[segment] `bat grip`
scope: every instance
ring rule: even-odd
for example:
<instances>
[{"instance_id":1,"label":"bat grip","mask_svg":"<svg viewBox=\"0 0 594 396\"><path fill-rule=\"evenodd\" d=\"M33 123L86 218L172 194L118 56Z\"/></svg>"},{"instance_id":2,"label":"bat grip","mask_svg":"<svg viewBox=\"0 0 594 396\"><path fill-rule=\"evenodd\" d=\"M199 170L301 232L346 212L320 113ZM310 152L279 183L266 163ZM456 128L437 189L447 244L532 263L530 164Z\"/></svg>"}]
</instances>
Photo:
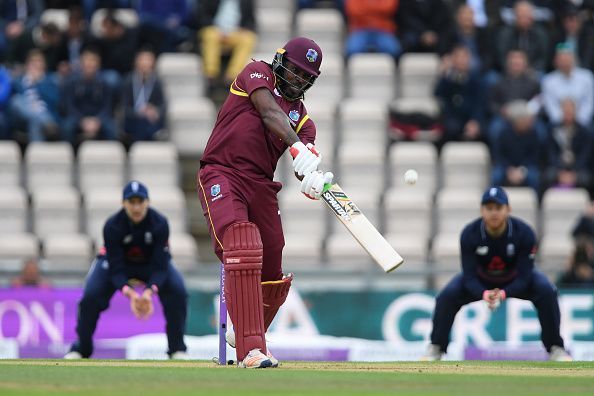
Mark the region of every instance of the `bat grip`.
<instances>
[{"instance_id":1,"label":"bat grip","mask_svg":"<svg viewBox=\"0 0 594 396\"><path fill-rule=\"evenodd\" d=\"M324 184L323 193L324 193L328 191L333 185L332 183L326 183Z\"/></svg>"}]
</instances>

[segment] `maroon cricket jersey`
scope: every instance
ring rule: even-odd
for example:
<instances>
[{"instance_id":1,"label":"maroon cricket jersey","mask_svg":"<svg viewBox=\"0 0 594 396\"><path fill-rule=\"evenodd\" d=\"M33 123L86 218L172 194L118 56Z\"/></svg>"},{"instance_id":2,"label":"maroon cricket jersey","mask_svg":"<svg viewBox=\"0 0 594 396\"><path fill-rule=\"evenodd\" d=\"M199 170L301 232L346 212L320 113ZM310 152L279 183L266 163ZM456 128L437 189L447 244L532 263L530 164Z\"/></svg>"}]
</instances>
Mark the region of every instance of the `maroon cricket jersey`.
<instances>
[{"instance_id":1,"label":"maroon cricket jersey","mask_svg":"<svg viewBox=\"0 0 594 396\"><path fill-rule=\"evenodd\" d=\"M272 179L279 159L287 148L286 144L265 126L259 113L252 103L249 96L256 90L263 88L270 91L278 104L287 116L292 127L304 144L314 143L316 132L315 125L308 115L305 107L301 100L291 102L283 98L275 88L275 76L272 71L271 66L262 61L254 61L247 65L237 77L230 87L230 92L219 113L214 128L206 146L201 162L201 168L211 163L236 170L242 175L257 179Z\"/></svg>"}]
</instances>

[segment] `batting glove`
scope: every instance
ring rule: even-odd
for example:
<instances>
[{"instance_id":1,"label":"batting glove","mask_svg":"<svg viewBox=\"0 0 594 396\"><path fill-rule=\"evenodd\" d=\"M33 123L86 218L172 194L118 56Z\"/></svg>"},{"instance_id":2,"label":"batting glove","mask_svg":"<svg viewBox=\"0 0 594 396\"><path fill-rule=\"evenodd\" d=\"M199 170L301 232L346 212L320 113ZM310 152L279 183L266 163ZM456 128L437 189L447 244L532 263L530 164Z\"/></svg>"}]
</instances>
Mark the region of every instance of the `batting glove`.
<instances>
[{"instance_id":1,"label":"batting glove","mask_svg":"<svg viewBox=\"0 0 594 396\"><path fill-rule=\"evenodd\" d=\"M313 144L309 143L305 146L300 140L291 146L290 153L293 158L293 167L295 172L300 176L304 176L317 169L322 159L322 155L318 152Z\"/></svg>"},{"instance_id":2,"label":"batting glove","mask_svg":"<svg viewBox=\"0 0 594 396\"><path fill-rule=\"evenodd\" d=\"M324 190L324 186L326 183L331 184L334 176L331 172L313 171L307 174L306 174L301 183L301 192L310 199L319 200Z\"/></svg>"}]
</instances>

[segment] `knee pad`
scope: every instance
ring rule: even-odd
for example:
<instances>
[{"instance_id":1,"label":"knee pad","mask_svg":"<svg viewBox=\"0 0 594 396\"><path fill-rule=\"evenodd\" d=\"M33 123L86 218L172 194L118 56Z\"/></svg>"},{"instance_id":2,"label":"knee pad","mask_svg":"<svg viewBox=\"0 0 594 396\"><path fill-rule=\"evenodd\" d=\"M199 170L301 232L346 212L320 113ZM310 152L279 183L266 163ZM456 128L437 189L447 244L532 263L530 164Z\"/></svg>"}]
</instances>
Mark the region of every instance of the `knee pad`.
<instances>
[{"instance_id":1,"label":"knee pad","mask_svg":"<svg viewBox=\"0 0 594 396\"><path fill-rule=\"evenodd\" d=\"M279 309L285 302L289 292L293 278L293 274L291 273L277 281L262 282L262 286L264 318L265 329L267 330L277 313Z\"/></svg>"},{"instance_id":2,"label":"knee pad","mask_svg":"<svg viewBox=\"0 0 594 396\"><path fill-rule=\"evenodd\" d=\"M242 360L250 350L258 348L266 354L265 340L264 335L265 331L263 313L261 279L263 247L259 231L256 225L250 222L234 223L226 229L223 238L223 255L225 275L225 295L230 316L234 326L236 341L237 360Z\"/></svg>"}]
</instances>

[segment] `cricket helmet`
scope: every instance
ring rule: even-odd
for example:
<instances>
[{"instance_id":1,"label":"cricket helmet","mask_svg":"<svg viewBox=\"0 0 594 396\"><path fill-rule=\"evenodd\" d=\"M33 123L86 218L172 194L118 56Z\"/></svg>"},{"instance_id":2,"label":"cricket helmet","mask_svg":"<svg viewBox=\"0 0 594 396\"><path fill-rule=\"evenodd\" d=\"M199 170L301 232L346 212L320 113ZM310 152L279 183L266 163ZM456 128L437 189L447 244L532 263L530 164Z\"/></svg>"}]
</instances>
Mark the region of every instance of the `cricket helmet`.
<instances>
[{"instance_id":1,"label":"cricket helmet","mask_svg":"<svg viewBox=\"0 0 594 396\"><path fill-rule=\"evenodd\" d=\"M303 98L304 93L313 85L320 72L320 68L322 60L322 51L318 44L309 38L301 37L290 39L283 47L278 49L275 55L272 63L272 67L277 79L276 87L279 92L285 99L292 101Z\"/></svg>"}]
</instances>

